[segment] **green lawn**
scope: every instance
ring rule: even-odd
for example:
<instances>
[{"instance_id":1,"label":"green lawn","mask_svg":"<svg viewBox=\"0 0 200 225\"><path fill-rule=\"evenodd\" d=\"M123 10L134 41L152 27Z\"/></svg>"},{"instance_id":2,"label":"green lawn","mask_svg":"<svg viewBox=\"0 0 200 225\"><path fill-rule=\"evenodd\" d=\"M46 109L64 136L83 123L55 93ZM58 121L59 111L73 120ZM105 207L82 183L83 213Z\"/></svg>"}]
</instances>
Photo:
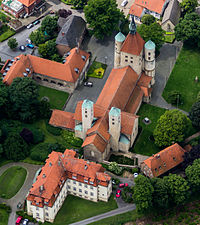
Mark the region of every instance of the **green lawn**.
<instances>
[{"instance_id":1,"label":"green lawn","mask_svg":"<svg viewBox=\"0 0 200 225\"><path fill-rule=\"evenodd\" d=\"M64 92L49 88L42 86L40 86L39 89L39 97L40 99L45 96L49 98L50 103L50 107L53 109L58 109L62 110L63 107L65 103L66 102L69 95L67 92Z\"/></svg>"},{"instance_id":2,"label":"green lawn","mask_svg":"<svg viewBox=\"0 0 200 225\"><path fill-rule=\"evenodd\" d=\"M8 40L7 39L15 34L15 31L11 30L7 25L3 25L1 29L0 30L0 42L3 42L4 40Z\"/></svg>"},{"instance_id":3,"label":"green lawn","mask_svg":"<svg viewBox=\"0 0 200 225\"><path fill-rule=\"evenodd\" d=\"M100 201L96 203L91 201L86 200L75 196L69 195L64 202L62 207L58 213L55 220L53 224L56 225L61 225L65 224L65 225L79 221L100 214L104 213L117 208L117 204L112 196L108 202L104 202ZM51 224L46 222L44 225Z\"/></svg>"},{"instance_id":4,"label":"green lawn","mask_svg":"<svg viewBox=\"0 0 200 225\"><path fill-rule=\"evenodd\" d=\"M2 198L9 199L13 197L20 189L24 183L25 179L26 179L27 171L23 168L19 166L13 166L5 171L0 177L0 195Z\"/></svg>"},{"instance_id":5,"label":"green lawn","mask_svg":"<svg viewBox=\"0 0 200 225\"><path fill-rule=\"evenodd\" d=\"M7 213L5 209L1 209L0 207L0 225L4 225L8 224L9 213Z\"/></svg>"},{"instance_id":6,"label":"green lawn","mask_svg":"<svg viewBox=\"0 0 200 225\"><path fill-rule=\"evenodd\" d=\"M183 104L179 104L179 108L184 110L188 112L190 109L192 105L196 100L197 95L200 90L200 58L200 53L198 50L190 49L183 47L176 62L172 72L165 88L163 94L163 96L168 103L169 101L168 97L170 92L174 91L178 91L181 95L181 97L183 100ZM195 83L195 77L198 76L199 80L199 82Z\"/></svg>"},{"instance_id":7,"label":"green lawn","mask_svg":"<svg viewBox=\"0 0 200 225\"><path fill-rule=\"evenodd\" d=\"M175 38L175 34L174 33L168 34L167 33L169 32L166 32L165 37L165 42L172 43L173 43L173 42Z\"/></svg>"},{"instance_id":8,"label":"green lawn","mask_svg":"<svg viewBox=\"0 0 200 225\"><path fill-rule=\"evenodd\" d=\"M150 156L160 151L160 150L154 143L154 141L150 140L149 136L153 135L153 130L155 129L157 122L157 121L160 117L166 110L166 109L161 108L157 107L147 104L142 104L142 105L137 115L139 115L139 126L143 127L142 128L142 130L134 145L131 149L131 151L140 154ZM148 117L151 121L152 122L148 125L144 124L142 120L146 117Z\"/></svg>"},{"instance_id":9,"label":"green lawn","mask_svg":"<svg viewBox=\"0 0 200 225\"><path fill-rule=\"evenodd\" d=\"M87 74L88 77L101 78L99 79L103 78L107 65L96 61L94 61L90 67L87 73Z\"/></svg>"}]
</instances>

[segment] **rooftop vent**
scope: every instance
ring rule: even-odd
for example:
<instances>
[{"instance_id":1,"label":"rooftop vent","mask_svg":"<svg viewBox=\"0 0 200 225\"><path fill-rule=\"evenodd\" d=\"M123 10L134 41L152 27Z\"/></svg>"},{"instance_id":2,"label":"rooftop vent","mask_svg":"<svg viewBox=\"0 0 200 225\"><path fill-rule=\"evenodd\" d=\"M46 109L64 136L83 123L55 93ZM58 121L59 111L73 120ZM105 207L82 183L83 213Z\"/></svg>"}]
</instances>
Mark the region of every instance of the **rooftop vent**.
<instances>
[{"instance_id":1,"label":"rooftop vent","mask_svg":"<svg viewBox=\"0 0 200 225\"><path fill-rule=\"evenodd\" d=\"M4 71L3 76L6 76L7 73L5 72Z\"/></svg>"},{"instance_id":2,"label":"rooftop vent","mask_svg":"<svg viewBox=\"0 0 200 225\"><path fill-rule=\"evenodd\" d=\"M26 70L29 74L30 71L29 67L28 69L27 67Z\"/></svg>"},{"instance_id":3,"label":"rooftop vent","mask_svg":"<svg viewBox=\"0 0 200 225\"><path fill-rule=\"evenodd\" d=\"M158 154L157 153L156 158L160 158L160 155Z\"/></svg>"},{"instance_id":4,"label":"rooftop vent","mask_svg":"<svg viewBox=\"0 0 200 225\"><path fill-rule=\"evenodd\" d=\"M41 185L39 188L39 189L41 193L44 189L44 185Z\"/></svg>"},{"instance_id":5,"label":"rooftop vent","mask_svg":"<svg viewBox=\"0 0 200 225\"><path fill-rule=\"evenodd\" d=\"M45 178L46 178L46 175L44 173L42 177Z\"/></svg>"},{"instance_id":6,"label":"rooftop vent","mask_svg":"<svg viewBox=\"0 0 200 225\"><path fill-rule=\"evenodd\" d=\"M52 165L51 161L49 164L49 167L53 166Z\"/></svg>"},{"instance_id":7,"label":"rooftop vent","mask_svg":"<svg viewBox=\"0 0 200 225\"><path fill-rule=\"evenodd\" d=\"M28 74L24 72L23 74L25 78L26 76L27 78Z\"/></svg>"},{"instance_id":8,"label":"rooftop vent","mask_svg":"<svg viewBox=\"0 0 200 225\"><path fill-rule=\"evenodd\" d=\"M77 73L79 73L79 69L77 68L76 68L73 70Z\"/></svg>"},{"instance_id":9,"label":"rooftop vent","mask_svg":"<svg viewBox=\"0 0 200 225\"><path fill-rule=\"evenodd\" d=\"M66 57L70 55L71 53L72 52L67 52L66 55Z\"/></svg>"},{"instance_id":10,"label":"rooftop vent","mask_svg":"<svg viewBox=\"0 0 200 225\"><path fill-rule=\"evenodd\" d=\"M86 164L84 168L86 171L88 167Z\"/></svg>"},{"instance_id":11,"label":"rooftop vent","mask_svg":"<svg viewBox=\"0 0 200 225\"><path fill-rule=\"evenodd\" d=\"M85 61L86 60L86 56L82 55L81 58Z\"/></svg>"}]
</instances>

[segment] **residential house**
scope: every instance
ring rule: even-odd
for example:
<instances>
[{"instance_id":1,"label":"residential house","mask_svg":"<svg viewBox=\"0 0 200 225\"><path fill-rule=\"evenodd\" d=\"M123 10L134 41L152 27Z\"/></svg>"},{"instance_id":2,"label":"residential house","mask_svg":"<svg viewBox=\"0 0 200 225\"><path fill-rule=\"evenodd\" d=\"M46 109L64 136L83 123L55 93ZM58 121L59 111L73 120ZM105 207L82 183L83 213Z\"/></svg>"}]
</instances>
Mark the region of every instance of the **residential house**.
<instances>
[{"instance_id":1,"label":"residential house","mask_svg":"<svg viewBox=\"0 0 200 225\"><path fill-rule=\"evenodd\" d=\"M67 55L64 63L60 63L41 58L36 56L30 55L18 55L15 59L11 60L7 60L2 69L0 70L3 75L3 81L6 85L10 85L15 77L31 77L35 80L41 85L49 87L55 89L65 91L71 94L79 84L81 84L85 76L85 72L88 66L89 62L89 54L86 52L77 48L70 50Z\"/></svg>"},{"instance_id":2,"label":"residential house","mask_svg":"<svg viewBox=\"0 0 200 225\"><path fill-rule=\"evenodd\" d=\"M35 182L29 192L27 199L27 213L38 221L44 222L46 221L53 222L57 214L68 194L76 196L92 201L96 202L100 200L107 202L112 192L112 186L111 177L105 173L105 170L102 165L76 158L76 151L66 149L64 153L56 152L53 151L48 157L45 164L42 168L40 173L37 177Z\"/></svg>"},{"instance_id":3,"label":"residential house","mask_svg":"<svg viewBox=\"0 0 200 225\"><path fill-rule=\"evenodd\" d=\"M183 162L184 158L183 158L185 151L179 144L176 143L155 154L150 157L142 162L140 166L142 172L147 176L151 178L160 176L177 166L181 163Z\"/></svg>"}]
</instances>

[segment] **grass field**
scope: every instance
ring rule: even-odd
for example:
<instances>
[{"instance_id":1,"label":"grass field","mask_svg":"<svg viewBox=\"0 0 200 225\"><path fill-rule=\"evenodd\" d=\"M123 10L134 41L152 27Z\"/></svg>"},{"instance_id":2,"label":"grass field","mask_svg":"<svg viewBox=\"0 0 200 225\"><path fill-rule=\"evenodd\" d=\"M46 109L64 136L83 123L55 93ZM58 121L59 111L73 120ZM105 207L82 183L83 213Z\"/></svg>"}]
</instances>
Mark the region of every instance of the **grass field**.
<instances>
[{"instance_id":1,"label":"grass field","mask_svg":"<svg viewBox=\"0 0 200 225\"><path fill-rule=\"evenodd\" d=\"M190 110L192 105L196 100L197 95L200 90L200 65L199 61L200 57L200 53L198 50L190 49L183 47L176 62L172 72L165 88L163 94L163 96L168 103L169 101L168 97L170 92L174 91L178 91L181 95L182 100L183 98L183 104L179 104L178 108L182 109L188 112ZM199 79L199 82L195 82L195 79L196 75Z\"/></svg>"},{"instance_id":2,"label":"grass field","mask_svg":"<svg viewBox=\"0 0 200 225\"><path fill-rule=\"evenodd\" d=\"M40 99L45 96L49 98L50 103L50 107L53 109L60 109L60 111L63 107L69 95L68 93L64 92L49 88L42 86L40 86L39 89L39 99Z\"/></svg>"},{"instance_id":3,"label":"grass field","mask_svg":"<svg viewBox=\"0 0 200 225\"><path fill-rule=\"evenodd\" d=\"M0 207L0 225L4 225L8 224L8 221L9 215L6 211L5 209L1 209Z\"/></svg>"},{"instance_id":4,"label":"grass field","mask_svg":"<svg viewBox=\"0 0 200 225\"><path fill-rule=\"evenodd\" d=\"M107 65L96 61L94 61L90 67L87 73L87 76L90 77L99 78L99 79L103 78L105 71L107 67Z\"/></svg>"},{"instance_id":5,"label":"grass field","mask_svg":"<svg viewBox=\"0 0 200 225\"><path fill-rule=\"evenodd\" d=\"M157 107L147 104L142 104L142 105L137 115L139 115L139 126L143 127L142 128L142 130L139 136L136 141L135 145L132 147L131 151L140 154L150 156L153 154L161 150L154 144L154 141L150 140L150 136L153 135L153 130L155 129L157 122L157 121L160 117L166 110L162 108ZM148 125L144 124L142 120L146 117L148 117L151 121L152 122Z\"/></svg>"},{"instance_id":6,"label":"grass field","mask_svg":"<svg viewBox=\"0 0 200 225\"><path fill-rule=\"evenodd\" d=\"M13 166L5 171L0 177L0 195L2 198L9 199L13 197L20 189L24 183L25 179L26 179L27 171L23 168L19 166Z\"/></svg>"},{"instance_id":7,"label":"grass field","mask_svg":"<svg viewBox=\"0 0 200 225\"><path fill-rule=\"evenodd\" d=\"M69 195L64 202L62 207L58 213L54 222L53 225L61 225L65 224L65 225L82 220L100 214L104 213L117 208L117 204L114 199L112 195L108 203L100 201L96 203L91 201L86 200L75 196ZM44 223L44 225L51 224L49 223Z\"/></svg>"}]
</instances>

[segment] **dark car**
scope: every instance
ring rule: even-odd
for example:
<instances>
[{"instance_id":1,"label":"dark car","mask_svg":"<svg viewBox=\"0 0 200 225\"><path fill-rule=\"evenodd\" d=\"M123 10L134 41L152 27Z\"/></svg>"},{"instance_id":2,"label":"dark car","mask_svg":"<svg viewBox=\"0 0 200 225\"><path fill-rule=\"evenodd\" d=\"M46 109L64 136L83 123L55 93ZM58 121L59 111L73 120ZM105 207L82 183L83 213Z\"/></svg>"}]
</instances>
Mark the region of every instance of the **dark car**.
<instances>
[{"instance_id":1,"label":"dark car","mask_svg":"<svg viewBox=\"0 0 200 225\"><path fill-rule=\"evenodd\" d=\"M26 49L27 48L23 45L22 44L19 48L20 51L25 51Z\"/></svg>"},{"instance_id":2,"label":"dark car","mask_svg":"<svg viewBox=\"0 0 200 225\"><path fill-rule=\"evenodd\" d=\"M40 23L40 20L37 20L32 23L35 25L36 25Z\"/></svg>"},{"instance_id":3,"label":"dark car","mask_svg":"<svg viewBox=\"0 0 200 225\"><path fill-rule=\"evenodd\" d=\"M34 47L34 45L32 44L27 44L26 46L29 48L33 49Z\"/></svg>"},{"instance_id":4,"label":"dark car","mask_svg":"<svg viewBox=\"0 0 200 225\"><path fill-rule=\"evenodd\" d=\"M93 86L93 83L88 81L86 81L85 83L84 81L84 86L91 87Z\"/></svg>"}]
</instances>

